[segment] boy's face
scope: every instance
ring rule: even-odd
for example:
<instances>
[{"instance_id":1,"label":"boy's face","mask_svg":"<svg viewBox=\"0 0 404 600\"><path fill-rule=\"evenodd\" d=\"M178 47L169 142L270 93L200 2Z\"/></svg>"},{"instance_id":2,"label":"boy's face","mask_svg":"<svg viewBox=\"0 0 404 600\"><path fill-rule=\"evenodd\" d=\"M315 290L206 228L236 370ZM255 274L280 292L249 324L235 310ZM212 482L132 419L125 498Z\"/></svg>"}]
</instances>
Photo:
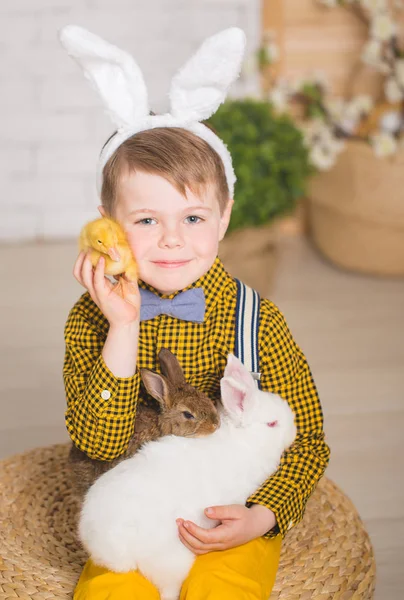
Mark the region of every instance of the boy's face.
<instances>
[{"instance_id":1,"label":"boy's face","mask_svg":"<svg viewBox=\"0 0 404 600\"><path fill-rule=\"evenodd\" d=\"M131 248L138 264L140 278L163 294L170 294L186 287L204 275L212 265L217 255L219 241L223 238L229 222L233 200L229 201L224 213L220 214L219 205L213 185L209 185L202 196L195 195L188 189L186 198L163 177L139 171L135 173L129 171L121 176L117 197L117 203L114 217L120 222L126 231Z\"/></svg>"}]
</instances>

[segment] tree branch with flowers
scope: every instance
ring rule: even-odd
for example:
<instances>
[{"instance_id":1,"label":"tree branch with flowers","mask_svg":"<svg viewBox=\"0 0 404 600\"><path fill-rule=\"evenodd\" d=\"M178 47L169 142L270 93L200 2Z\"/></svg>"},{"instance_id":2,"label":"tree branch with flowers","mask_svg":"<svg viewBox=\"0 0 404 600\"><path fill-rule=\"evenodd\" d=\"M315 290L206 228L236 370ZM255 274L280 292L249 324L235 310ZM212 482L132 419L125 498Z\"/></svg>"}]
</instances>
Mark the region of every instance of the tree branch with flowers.
<instances>
[{"instance_id":1,"label":"tree branch with flowers","mask_svg":"<svg viewBox=\"0 0 404 600\"><path fill-rule=\"evenodd\" d=\"M403 7L403 0L314 0L328 9L341 5L354 13L368 28L369 36L363 48L360 59L361 63L380 73L383 78L383 96L377 99L365 94L353 95L348 92L345 97L331 97L324 78L317 76L310 77L294 83L283 79L272 80L270 67L280 54L269 35L259 52L259 67L264 77L264 94L279 112L288 112L294 114L304 134L305 142L309 149L311 162L318 170L328 170L333 166L348 140L355 139L370 143L377 157L392 156L403 145L401 141L404 131L404 41L400 36L398 16Z\"/></svg>"}]
</instances>

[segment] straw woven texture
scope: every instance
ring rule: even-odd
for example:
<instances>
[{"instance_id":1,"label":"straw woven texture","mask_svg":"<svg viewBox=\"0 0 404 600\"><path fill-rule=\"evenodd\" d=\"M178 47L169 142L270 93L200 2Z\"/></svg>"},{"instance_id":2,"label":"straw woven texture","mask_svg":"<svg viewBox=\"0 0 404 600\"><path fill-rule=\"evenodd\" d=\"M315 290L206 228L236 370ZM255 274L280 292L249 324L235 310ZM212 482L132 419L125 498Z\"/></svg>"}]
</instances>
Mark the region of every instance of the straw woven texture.
<instances>
[{"instance_id":1,"label":"straw woven texture","mask_svg":"<svg viewBox=\"0 0 404 600\"><path fill-rule=\"evenodd\" d=\"M402 194L404 182L404 148L390 159L381 159L376 157L370 145L356 141L350 141L334 167L329 171L318 174L311 182L309 207L311 232L314 242L327 258L339 266L352 270L381 275L404 276L404 204Z\"/></svg>"},{"instance_id":2,"label":"straw woven texture","mask_svg":"<svg viewBox=\"0 0 404 600\"><path fill-rule=\"evenodd\" d=\"M74 587L86 558L85 554L79 547L74 534L77 518L77 506L70 493L70 475L67 463L68 444L60 444L34 450L5 460L0 463L0 598L9 600L17 598L38 600L71 599ZM372 548L366 531L352 504L330 480L323 478L308 503L304 520L287 535L283 547L277 581L270 600L346 600L350 599L363 600L373 597L375 566Z\"/></svg>"}]
</instances>

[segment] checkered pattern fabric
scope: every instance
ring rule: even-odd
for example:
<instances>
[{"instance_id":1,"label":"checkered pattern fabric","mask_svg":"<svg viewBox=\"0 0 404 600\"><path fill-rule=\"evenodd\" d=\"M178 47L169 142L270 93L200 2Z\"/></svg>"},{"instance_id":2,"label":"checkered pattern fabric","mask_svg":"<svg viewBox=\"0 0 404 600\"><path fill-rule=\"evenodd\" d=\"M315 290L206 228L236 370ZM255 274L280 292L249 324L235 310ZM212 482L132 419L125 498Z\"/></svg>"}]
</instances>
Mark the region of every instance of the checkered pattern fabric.
<instances>
[{"instance_id":1,"label":"checkered pattern fabric","mask_svg":"<svg viewBox=\"0 0 404 600\"><path fill-rule=\"evenodd\" d=\"M126 448L134 429L137 401L151 405L154 401L140 384L139 368L146 367L160 372L157 355L162 347L169 348L177 357L190 384L214 398L220 396L220 383L229 353L234 353L235 333L236 282L225 270L218 257L210 270L201 278L186 288L203 287L206 299L205 319L203 323L183 321L164 314L140 323L140 330L137 371L132 378L115 378L100 355L108 333L109 323L87 293L83 294L70 311L65 327L65 341L66 347L63 373L67 400L66 425L73 442L91 457L108 461L120 455ZM271 391L287 399L295 413L298 432L295 444L284 454L278 471L246 500L247 507L255 502L270 508L276 515L278 525L265 536L283 535L301 520L307 500L324 472L329 460L329 449L324 440L322 409L309 367L302 352L295 342L281 313L271 301L262 298L261 302L258 341L262 389ZM155 289L140 281L139 286L157 293ZM164 297L173 298L178 292Z\"/></svg>"}]
</instances>

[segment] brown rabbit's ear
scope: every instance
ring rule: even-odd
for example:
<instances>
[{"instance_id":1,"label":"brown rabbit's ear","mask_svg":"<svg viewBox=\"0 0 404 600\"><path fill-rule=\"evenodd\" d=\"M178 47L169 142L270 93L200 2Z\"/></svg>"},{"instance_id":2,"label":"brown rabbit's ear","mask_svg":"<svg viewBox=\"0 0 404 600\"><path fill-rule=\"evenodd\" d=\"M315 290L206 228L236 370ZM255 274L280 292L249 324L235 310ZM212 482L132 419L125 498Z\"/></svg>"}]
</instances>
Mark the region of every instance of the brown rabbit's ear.
<instances>
[{"instance_id":1,"label":"brown rabbit's ear","mask_svg":"<svg viewBox=\"0 0 404 600\"><path fill-rule=\"evenodd\" d=\"M161 368L163 375L174 385L186 383L186 381L181 367L175 355L171 351L166 348L161 348L158 356Z\"/></svg>"},{"instance_id":2,"label":"brown rabbit's ear","mask_svg":"<svg viewBox=\"0 0 404 600\"><path fill-rule=\"evenodd\" d=\"M145 368L141 368L140 371L141 378L149 394L158 401L161 405L163 407L167 406L169 398L168 384L165 378L161 375L151 370Z\"/></svg>"}]
</instances>

